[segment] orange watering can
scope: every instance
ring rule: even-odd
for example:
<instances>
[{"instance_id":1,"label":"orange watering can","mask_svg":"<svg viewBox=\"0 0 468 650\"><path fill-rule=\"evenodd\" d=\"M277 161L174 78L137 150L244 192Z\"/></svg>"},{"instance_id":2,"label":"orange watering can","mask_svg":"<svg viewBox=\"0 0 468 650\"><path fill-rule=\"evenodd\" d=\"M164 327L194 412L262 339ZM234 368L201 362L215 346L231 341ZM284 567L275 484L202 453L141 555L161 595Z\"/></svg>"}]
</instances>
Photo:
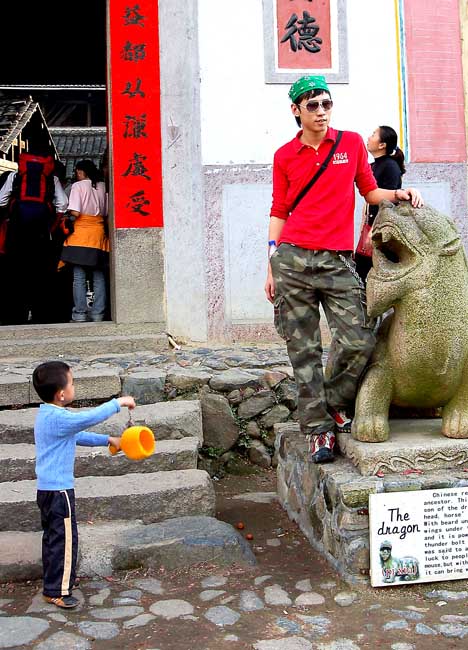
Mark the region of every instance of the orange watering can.
<instances>
[{"instance_id":1,"label":"orange watering can","mask_svg":"<svg viewBox=\"0 0 468 650\"><path fill-rule=\"evenodd\" d=\"M153 432L148 427L140 425L134 425L131 417L126 428L122 434L121 439L120 447L127 457L133 460L141 460L150 456L154 453L155 445L155 440ZM109 451L114 456L119 450L112 445L109 445Z\"/></svg>"}]
</instances>

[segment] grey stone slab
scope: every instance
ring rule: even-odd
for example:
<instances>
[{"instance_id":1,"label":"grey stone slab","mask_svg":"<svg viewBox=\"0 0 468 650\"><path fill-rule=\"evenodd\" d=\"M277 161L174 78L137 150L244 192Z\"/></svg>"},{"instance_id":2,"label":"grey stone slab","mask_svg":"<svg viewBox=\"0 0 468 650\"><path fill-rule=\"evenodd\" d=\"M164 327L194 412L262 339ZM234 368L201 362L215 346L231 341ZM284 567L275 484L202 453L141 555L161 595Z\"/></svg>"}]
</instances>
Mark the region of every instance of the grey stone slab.
<instances>
[{"instance_id":1,"label":"grey stone slab","mask_svg":"<svg viewBox=\"0 0 468 650\"><path fill-rule=\"evenodd\" d=\"M239 369L229 369L214 376L209 382L211 389L223 392L229 392L236 389L245 388L249 386L259 386L259 378L255 375Z\"/></svg>"},{"instance_id":2,"label":"grey stone slab","mask_svg":"<svg viewBox=\"0 0 468 650\"><path fill-rule=\"evenodd\" d=\"M353 592L340 592L334 596L335 602L342 607L346 607L352 605L355 601L357 597L357 593Z\"/></svg>"},{"instance_id":3,"label":"grey stone slab","mask_svg":"<svg viewBox=\"0 0 468 650\"><path fill-rule=\"evenodd\" d=\"M122 395L129 395L133 396L139 405L145 405L160 402L166 399L165 391L166 371L155 368L151 368L132 372L122 378Z\"/></svg>"},{"instance_id":4,"label":"grey stone slab","mask_svg":"<svg viewBox=\"0 0 468 650\"><path fill-rule=\"evenodd\" d=\"M218 450L227 451L237 442L240 431L231 409L229 402L225 397L215 394L207 394L202 396L201 400L204 440L205 445L213 447Z\"/></svg>"},{"instance_id":5,"label":"grey stone slab","mask_svg":"<svg viewBox=\"0 0 468 650\"><path fill-rule=\"evenodd\" d=\"M75 400L81 400L104 399L119 396L121 392L120 368L116 367L108 367L100 368L87 368L77 369L73 371L75 390ZM30 385L30 394L29 403L36 404L42 401L37 394L31 380Z\"/></svg>"},{"instance_id":6,"label":"grey stone slab","mask_svg":"<svg viewBox=\"0 0 468 650\"><path fill-rule=\"evenodd\" d=\"M29 394L30 392L30 381L28 377L14 374L0 374L0 406L21 405L29 404L30 400Z\"/></svg>"},{"instance_id":7,"label":"grey stone slab","mask_svg":"<svg viewBox=\"0 0 468 650\"><path fill-rule=\"evenodd\" d=\"M9 617L0 617L0 648L5 648L24 647L33 642L43 633L49 628L49 622L43 619L27 616L11 616Z\"/></svg>"},{"instance_id":8,"label":"grey stone slab","mask_svg":"<svg viewBox=\"0 0 468 650\"><path fill-rule=\"evenodd\" d=\"M119 634L120 630L117 624L110 622L81 621L77 623L79 631L86 637L98 640L106 640L114 638Z\"/></svg>"},{"instance_id":9,"label":"grey stone slab","mask_svg":"<svg viewBox=\"0 0 468 650\"><path fill-rule=\"evenodd\" d=\"M270 605L280 605L287 606L292 604L292 601L287 592L279 585L276 584L271 586L266 587L264 591L265 602Z\"/></svg>"},{"instance_id":10,"label":"grey stone slab","mask_svg":"<svg viewBox=\"0 0 468 650\"><path fill-rule=\"evenodd\" d=\"M340 638L328 643L321 643L317 645L317 650L360 650L360 648L353 640L344 638Z\"/></svg>"},{"instance_id":11,"label":"grey stone slab","mask_svg":"<svg viewBox=\"0 0 468 650\"><path fill-rule=\"evenodd\" d=\"M261 640L253 645L254 650L313 650L313 646L311 642L302 637L294 636L278 639Z\"/></svg>"},{"instance_id":12,"label":"grey stone slab","mask_svg":"<svg viewBox=\"0 0 468 650\"><path fill-rule=\"evenodd\" d=\"M226 593L227 592L223 590L219 590L209 589L203 591L199 594L199 598L204 602L208 602Z\"/></svg>"},{"instance_id":13,"label":"grey stone slab","mask_svg":"<svg viewBox=\"0 0 468 650\"><path fill-rule=\"evenodd\" d=\"M214 373L194 368L187 367L185 368L177 367L173 369L169 369L167 376L167 382L179 391L183 392L197 389L209 382Z\"/></svg>"},{"instance_id":14,"label":"grey stone slab","mask_svg":"<svg viewBox=\"0 0 468 650\"><path fill-rule=\"evenodd\" d=\"M262 599L254 592L246 590L244 590L240 593L239 602L239 609L242 611L248 612L261 610L265 608L265 605Z\"/></svg>"},{"instance_id":15,"label":"grey stone slab","mask_svg":"<svg viewBox=\"0 0 468 650\"><path fill-rule=\"evenodd\" d=\"M166 439L179 439L185 437L197 437L202 444L203 438L201 408L198 400L162 402L155 404L137 406L132 413L134 425L145 425L152 429L155 435L156 441ZM34 427L34 422L37 412L36 408L8 410L0 411L0 443L34 443L33 431ZM93 426L93 431L110 435L121 434L127 426L128 420L128 410L125 408L101 424ZM81 411L90 409L77 409Z\"/></svg>"},{"instance_id":16,"label":"grey stone slab","mask_svg":"<svg viewBox=\"0 0 468 650\"><path fill-rule=\"evenodd\" d=\"M156 442L154 454L140 462L136 462L126 457L123 452L111 457L107 447L84 447L78 446L76 450L75 477L92 476L110 476L123 475L129 473L149 473L185 469L196 469L198 460L199 439L194 437L177 440L161 440ZM33 444L0 444L0 482L35 479L35 448Z\"/></svg>"},{"instance_id":17,"label":"grey stone slab","mask_svg":"<svg viewBox=\"0 0 468 650\"><path fill-rule=\"evenodd\" d=\"M127 590L123 591L120 593L120 597L125 598L131 598L135 600L140 600L143 594L142 590L138 589L130 589L132 590Z\"/></svg>"},{"instance_id":18,"label":"grey stone slab","mask_svg":"<svg viewBox=\"0 0 468 650\"><path fill-rule=\"evenodd\" d=\"M84 477L76 479L77 507L83 520L141 519L144 523L151 523L178 516L214 514L214 493L210 478L206 472L199 470L185 470L116 476L111 481L106 477ZM31 481L3 482L0 498L0 531L13 530L38 530L40 525L36 502L36 481Z\"/></svg>"},{"instance_id":19,"label":"grey stone slab","mask_svg":"<svg viewBox=\"0 0 468 650\"><path fill-rule=\"evenodd\" d=\"M137 616L123 623L123 629L133 629L138 627L142 627L146 625L155 619L154 615L148 613L144 613Z\"/></svg>"},{"instance_id":20,"label":"grey stone slab","mask_svg":"<svg viewBox=\"0 0 468 650\"><path fill-rule=\"evenodd\" d=\"M150 610L155 616L159 616L167 620L178 618L184 616L193 614L195 608L190 603L184 600L176 599L171 599L169 600L164 600L158 601L150 606Z\"/></svg>"},{"instance_id":21,"label":"grey stone slab","mask_svg":"<svg viewBox=\"0 0 468 650\"><path fill-rule=\"evenodd\" d=\"M303 607L316 606L324 604L325 598L320 594L313 592L305 592L298 596L295 600L294 604L299 607Z\"/></svg>"},{"instance_id":22,"label":"grey stone slab","mask_svg":"<svg viewBox=\"0 0 468 650\"><path fill-rule=\"evenodd\" d=\"M223 586L227 583L228 579L224 576L220 575L214 575L203 579L201 582L201 586L204 588L218 587Z\"/></svg>"},{"instance_id":23,"label":"grey stone slab","mask_svg":"<svg viewBox=\"0 0 468 650\"><path fill-rule=\"evenodd\" d=\"M23 581L42 578L42 568L41 545L42 532L16 532L0 532L0 583L5 583L11 581Z\"/></svg>"},{"instance_id":24,"label":"grey stone slab","mask_svg":"<svg viewBox=\"0 0 468 650\"><path fill-rule=\"evenodd\" d=\"M136 587L140 588L144 591L148 592L154 595L162 595L164 592L161 581L154 578L140 578L133 581L133 583Z\"/></svg>"},{"instance_id":25,"label":"grey stone slab","mask_svg":"<svg viewBox=\"0 0 468 650\"><path fill-rule=\"evenodd\" d=\"M222 565L229 565L233 563L255 565L256 561L248 543L231 525L207 516L189 516L170 519L160 523L137 527L126 531L117 542L113 551L109 551L114 569L125 569L133 566L158 567L162 564L167 568L174 568L204 562Z\"/></svg>"},{"instance_id":26,"label":"grey stone slab","mask_svg":"<svg viewBox=\"0 0 468 650\"><path fill-rule=\"evenodd\" d=\"M437 631L430 627L422 623L417 623L415 627L415 633L419 635L430 636L432 636L437 635Z\"/></svg>"},{"instance_id":27,"label":"grey stone slab","mask_svg":"<svg viewBox=\"0 0 468 650\"><path fill-rule=\"evenodd\" d=\"M58 358L77 358L81 359L101 354L104 349L107 355L118 354L125 350L127 354L133 352L150 351L159 352L167 349L167 336L157 333L152 333L121 335L117 334L104 336L96 335L91 337L91 333L100 333L99 327L89 329L90 325L101 325L97 323L87 323L88 331L85 335L81 334L74 337L66 336L60 336L43 337L41 332L37 335L42 337L5 341L0 341L0 359L28 358L44 360ZM75 327L69 324L70 328Z\"/></svg>"},{"instance_id":28,"label":"grey stone slab","mask_svg":"<svg viewBox=\"0 0 468 650\"><path fill-rule=\"evenodd\" d=\"M390 435L387 441L379 443L363 443L355 440L348 434L338 434L338 443L343 454L350 459L362 475L370 476L375 474L379 471L386 473L394 473L401 472L407 469L417 469L428 471L457 468L468 466L468 440L447 438L441 434L441 419L415 419L409 420L390 420Z\"/></svg>"},{"instance_id":29,"label":"grey stone slab","mask_svg":"<svg viewBox=\"0 0 468 650\"><path fill-rule=\"evenodd\" d=\"M90 613L93 617L98 619L115 620L126 618L131 618L144 612L144 608L140 606L132 605L130 606L121 606L109 608L104 608L94 609L90 610Z\"/></svg>"},{"instance_id":30,"label":"grey stone slab","mask_svg":"<svg viewBox=\"0 0 468 650\"><path fill-rule=\"evenodd\" d=\"M102 606L107 598L110 596L111 592L110 588L105 588L100 590L97 594L93 594L89 599L88 602L90 606Z\"/></svg>"},{"instance_id":31,"label":"grey stone slab","mask_svg":"<svg viewBox=\"0 0 468 650\"><path fill-rule=\"evenodd\" d=\"M57 632L44 641L40 643L35 647L39 650L91 650L91 644L88 640L71 633L63 632Z\"/></svg>"},{"instance_id":32,"label":"grey stone slab","mask_svg":"<svg viewBox=\"0 0 468 650\"><path fill-rule=\"evenodd\" d=\"M295 588L300 591L305 592L310 592L312 589L311 580L309 578L298 581L295 585Z\"/></svg>"},{"instance_id":33,"label":"grey stone slab","mask_svg":"<svg viewBox=\"0 0 468 650\"><path fill-rule=\"evenodd\" d=\"M459 591L439 590L433 590L426 593L427 597L432 599L437 598L443 599L447 601L468 600L468 591L466 590Z\"/></svg>"},{"instance_id":34,"label":"grey stone slab","mask_svg":"<svg viewBox=\"0 0 468 650\"><path fill-rule=\"evenodd\" d=\"M218 626L222 627L235 624L240 618L240 614L228 607L221 605L219 606L210 608L205 612L204 617L211 622Z\"/></svg>"},{"instance_id":35,"label":"grey stone slab","mask_svg":"<svg viewBox=\"0 0 468 650\"><path fill-rule=\"evenodd\" d=\"M408 630L409 626L408 622L404 619L399 619L395 620L389 621L382 626L383 631L394 630Z\"/></svg>"}]
</instances>

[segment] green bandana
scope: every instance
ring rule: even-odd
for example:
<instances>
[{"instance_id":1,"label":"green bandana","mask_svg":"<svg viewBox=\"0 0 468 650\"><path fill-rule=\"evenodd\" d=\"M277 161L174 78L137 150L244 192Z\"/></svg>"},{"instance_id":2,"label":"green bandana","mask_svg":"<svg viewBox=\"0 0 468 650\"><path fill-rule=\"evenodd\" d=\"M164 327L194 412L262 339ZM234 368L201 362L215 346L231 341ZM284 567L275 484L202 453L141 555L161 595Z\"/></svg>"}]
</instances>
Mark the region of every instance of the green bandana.
<instances>
[{"instance_id":1,"label":"green bandana","mask_svg":"<svg viewBox=\"0 0 468 650\"><path fill-rule=\"evenodd\" d=\"M329 92L328 86L324 76L320 75L308 75L300 78L292 84L288 94L292 102L295 102L298 97L304 93L311 90L320 89Z\"/></svg>"}]
</instances>

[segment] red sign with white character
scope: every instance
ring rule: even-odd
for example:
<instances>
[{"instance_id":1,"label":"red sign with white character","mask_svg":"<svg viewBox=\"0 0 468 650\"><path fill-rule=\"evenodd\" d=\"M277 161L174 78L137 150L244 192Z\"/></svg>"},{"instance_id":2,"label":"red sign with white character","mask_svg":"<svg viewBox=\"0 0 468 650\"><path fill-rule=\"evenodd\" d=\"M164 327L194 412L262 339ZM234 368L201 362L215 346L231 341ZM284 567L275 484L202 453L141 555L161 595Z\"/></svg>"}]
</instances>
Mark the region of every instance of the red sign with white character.
<instances>
[{"instance_id":1,"label":"red sign with white character","mask_svg":"<svg viewBox=\"0 0 468 650\"><path fill-rule=\"evenodd\" d=\"M113 160L113 187L115 228L135 228L158 227L163 226L160 105L159 43L158 30L158 3L154 0L113 0L109 4L111 68L110 73L111 111L111 137Z\"/></svg>"}]
</instances>

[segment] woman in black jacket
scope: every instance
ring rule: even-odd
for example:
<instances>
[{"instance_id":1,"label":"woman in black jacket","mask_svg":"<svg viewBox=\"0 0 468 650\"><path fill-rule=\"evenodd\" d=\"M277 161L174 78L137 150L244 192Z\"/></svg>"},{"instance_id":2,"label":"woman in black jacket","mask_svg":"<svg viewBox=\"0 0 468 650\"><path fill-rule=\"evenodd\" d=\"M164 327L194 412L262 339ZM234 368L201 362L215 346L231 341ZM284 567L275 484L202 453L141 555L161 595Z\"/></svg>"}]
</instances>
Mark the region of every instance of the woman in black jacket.
<instances>
[{"instance_id":1,"label":"woman in black jacket","mask_svg":"<svg viewBox=\"0 0 468 650\"><path fill-rule=\"evenodd\" d=\"M376 128L367 141L367 148L374 158L374 162L371 165L373 173L379 188L396 190L401 188L402 184L402 176L405 172L404 157L403 151L397 145L397 134L393 128L388 126L383 125ZM356 269L365 284L368 273L372 267L372 258L367 256L362 255L356 252L355 257ZM365 205L367 222L372 226L378 211L378 206Z\"/></svg>"}]
</instances>

